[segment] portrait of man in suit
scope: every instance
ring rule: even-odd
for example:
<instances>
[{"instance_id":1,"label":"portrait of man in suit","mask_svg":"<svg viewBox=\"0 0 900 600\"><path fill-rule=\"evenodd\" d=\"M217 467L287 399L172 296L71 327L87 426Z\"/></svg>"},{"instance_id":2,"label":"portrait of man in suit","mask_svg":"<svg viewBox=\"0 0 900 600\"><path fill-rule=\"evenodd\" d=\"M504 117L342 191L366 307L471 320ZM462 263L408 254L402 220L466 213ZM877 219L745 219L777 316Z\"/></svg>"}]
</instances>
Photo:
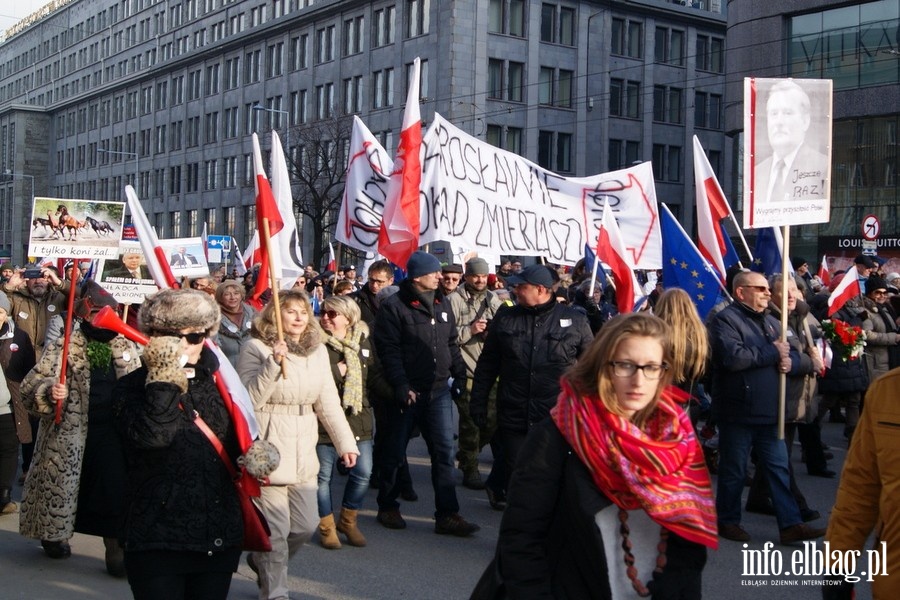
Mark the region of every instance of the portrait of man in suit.
<instances>
[{"instance_id":1,"label":"portrait of man in suit","mask_svg":"<svg viewBox=\"0 0 900 600\"><path fill-rule=\"evenodd\" d=\"M113 269L106 273L106 278L123 278L137 280L152 279L147 266L142 263L142 254L135 252L125 251L121 258L121 266Z\"/></svg>"},{"instance_id":2,"label":"portrait of man in suit","mask_svg":"<svg viewBox=\"0 0 900 600\"><path fill-rule=\"evenodd\" d=\"M186 247L180 247L177 252L172 254L170 257L170 266L177 267L185 267L193 265L199 265L200 263L196 257L187 253Z\"/></svg>"},{"instance_id":3,"label":"portrait of man in suit","mask_svg":"<svg viewBox=\"0 0 900 600\"><path fill-rule=\"evenodd\" d=\"M826 198L829 192L828 187L829 158L809 139L813 122L810 98L806 91L797 83L791 80L782 80L772 85L767 96L764 113L759 120L765 120L764 125L772 152L770 156L756 165L755 175L756 179L755 190L758 199L763 202L776 203L788 201L817 200Z\"/></svg>"}]
</instances>

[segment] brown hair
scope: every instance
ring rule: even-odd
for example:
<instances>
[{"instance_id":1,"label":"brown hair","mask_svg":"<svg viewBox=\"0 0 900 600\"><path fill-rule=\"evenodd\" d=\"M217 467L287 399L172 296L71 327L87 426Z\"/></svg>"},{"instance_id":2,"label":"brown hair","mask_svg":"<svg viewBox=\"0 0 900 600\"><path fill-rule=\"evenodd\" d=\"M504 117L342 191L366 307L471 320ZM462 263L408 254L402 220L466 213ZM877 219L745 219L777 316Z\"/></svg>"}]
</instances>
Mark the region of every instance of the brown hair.
<instances>
[{"instance_id":1,"label":"brown hair","mask_svg":"<svg viewBox=\"0 0 900 600\"><path fill-rule=\"evenodd\" d=\"M703 376L709 354L708 333L688 293L679 288L671 288L661 294L653 310L654 314L666 322L672 330L671 340L672 348L671 370L674 382L678 384L697 381Z\"/></svg>"},{"instance_id":2,"label":"brown hair","mask_svg":"<svg viewBox=\"0 0 900 600\"><path fill-rule=\"evenodd\" d=\"M605 408L616 415L625 416L618 404L611 378L611 372L609 365L622 341L634 337L650 338L660 343L663 350L663 365L671 364L672 351L671 330L667 323L658 317L645 313L631 313L616 316L603 326L591 345L579 358L577 363L566 372L563 377L573 388L575 392L584 395L598 395ZM666 370L660 378L654 400L646 407L634 415L631 420L638 428L642 426L655 409L662 391L671 381L672 375L671 370Z\"/></svg>"}]
</instances>

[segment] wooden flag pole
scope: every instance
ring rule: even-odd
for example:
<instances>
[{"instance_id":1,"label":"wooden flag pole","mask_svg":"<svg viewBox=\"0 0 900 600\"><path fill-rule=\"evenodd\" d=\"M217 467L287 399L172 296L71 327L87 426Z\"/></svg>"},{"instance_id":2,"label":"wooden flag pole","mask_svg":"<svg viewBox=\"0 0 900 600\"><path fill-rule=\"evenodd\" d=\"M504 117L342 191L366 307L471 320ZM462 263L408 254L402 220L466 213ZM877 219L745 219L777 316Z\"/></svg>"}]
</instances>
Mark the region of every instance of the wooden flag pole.
<instances>
[{"instance_id":1,"label":"wooden flag pole","mask_svg":"<svg viewBox=\"0 0 900 600\"><path fill-rule=\"evenodd\" d=\"M279 342L284 342L284 334L279 295L278 282L275 271L276 266L272 252L268 251L266 253L269 264L270 288L272 291L272 300L274 309L277 337ZM265 217L262 218L263 232L262 230L263 237L262 242L267 250L271 247L271 239L269 219ZM280 363L282 376L287 380L287 369L285 361L283 359Z\"/></svg>"},{"instance_id":2,"label":"wooden flag pole","mask_svg":"<svg viewBox=\"0 0 900 600\"><path fill-rule=\"evenodd\" d=\"M64 334L64 341L61 354L59 383L64 386L66 382L67 361L72 332L74 305L74 299L75 297L79 272L75 262L73 261L70 278L70 286L67 303L67 307ZM63 405L63 400L56 401L54 421L58 425L61 421L61 416ZM63 278L65 278L65 269L64 267Z\"/></svg>"}]
</instances>

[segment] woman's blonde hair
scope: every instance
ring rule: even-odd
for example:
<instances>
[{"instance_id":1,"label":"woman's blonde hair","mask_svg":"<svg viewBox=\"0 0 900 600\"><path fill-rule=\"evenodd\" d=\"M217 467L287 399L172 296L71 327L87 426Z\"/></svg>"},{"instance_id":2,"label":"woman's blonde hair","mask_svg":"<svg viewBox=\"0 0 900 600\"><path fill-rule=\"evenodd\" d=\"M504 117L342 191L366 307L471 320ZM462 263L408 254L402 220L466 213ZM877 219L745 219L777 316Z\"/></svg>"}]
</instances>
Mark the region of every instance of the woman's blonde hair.
<instances>
[{"instance_id":1,"label":"woman's blonde hair","mask_svg":"<svg viewBox=\"0 0 900 600\"><path fill-rule=\"evenodd\" d=\"M671 288L662 293L653 309L653 313L667 323L672 328L672 339L673 353L671 361L672 380L677 384L700 381L704 373L709 355L708 333L688 293L679 288Z\"/></svg>"},{"instance_id":2,"label":"woman's blonde hair","mask_svg":"<svg viewBox=\"0 0 900 600\"><path fill-rule=\"evenodd\" d=\"M353 329L360 321L361 317L361 312L359 307L355 300L347 296L330 296L323 301L323 307L322 311L329 310L335 310L349 320L349 329Z\"/></svg>"},{"instance_id":3,"label":"woman's blonde hair","mask_svg":"<svg viewBox=\"0 0 900 600\"><path fill-rule=\"evenodd\" d=\"M238 289L241 295L242 301L245 297L245 289L243 285L234 280L225 280L219 284L216 288L214 296L216 301L221 304L226 291L232 288Z\"/></svg>"},{"instance_id":4,"label":"woman's blonde hair","mask_svg":"<svg viewBox=\"0 0 900 600\"><path fill-rule=\"evenodd\" d=\"M668 325L658 317L645 313L630 313L617 316L611 319L603 326L591 345L578 360L564 375L565 380L570 383L576 393L583 395L597 395L607 410L622 417L626 416L618 404L613 384L610 364L622 342L633 337L641 337L653 339L662 345L664 366L670 364L672 354L671 331ZM671 370L665 370L660 378L654 399L649 405L635 414L630 420L640 428L655 409L662 391L671 381Z\"/></svg>"},{"instance_id":5,"label":"woman's blonde hair","mask_svg":"<svg viewBox=\"0 0 900 600\"><path fill-rule=\"evenodd\" d=\"M313 334L318 335L320 340L322 331L318 322L314 317L314 313L308 297L305 292L294 288L279 293L279 303L282 310L295 305L304 308L309 317L308 323L303 337ZM274 344L278 340L274 302L270 301L256 317L253 321L251 334L269 344Z\"/></svg>"}]
</instances>

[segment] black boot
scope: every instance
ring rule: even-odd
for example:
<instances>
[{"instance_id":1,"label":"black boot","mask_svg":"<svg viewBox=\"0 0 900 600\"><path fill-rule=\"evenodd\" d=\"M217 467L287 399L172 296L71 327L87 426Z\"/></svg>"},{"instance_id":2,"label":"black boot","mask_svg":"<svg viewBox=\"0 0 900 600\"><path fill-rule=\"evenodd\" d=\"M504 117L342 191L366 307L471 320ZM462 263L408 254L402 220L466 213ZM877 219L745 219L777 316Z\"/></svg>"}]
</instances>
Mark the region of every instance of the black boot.
<instances>
[{"instance_id":1,"label":"black boot","mask_svg":"<svg viewBox=\"0 0 900 600\"><path fill-rule=\"evenodd\" d=\"M103 537L105 548L105 560L107 572L112 576L121 578L126 576L124 560L124 552L117 539L112 537Z\"/></svg>"},{"instance_id":2,"label":"black boot","mask_svg":"<svg viewBox=\"0 0 900 600\"><path fill-rule=\"evenodd\" d=\"M11 496L11 490L8 488L2 488L0 491L0 515L11 514L17 512L18 508L15 502L12 501Z\"/></svg>"},{"instance_id":3,"label":"black boot","mask_svg":"<svg viewBox=\"0 0 900 600\"><path fill-rule=\"evenodd\" d=\"M57 559L68 558L71 554L71 547L67 541L50 541L42 540L41 544L46 554L50 558Z\"/></svg>"}]
</instances>

